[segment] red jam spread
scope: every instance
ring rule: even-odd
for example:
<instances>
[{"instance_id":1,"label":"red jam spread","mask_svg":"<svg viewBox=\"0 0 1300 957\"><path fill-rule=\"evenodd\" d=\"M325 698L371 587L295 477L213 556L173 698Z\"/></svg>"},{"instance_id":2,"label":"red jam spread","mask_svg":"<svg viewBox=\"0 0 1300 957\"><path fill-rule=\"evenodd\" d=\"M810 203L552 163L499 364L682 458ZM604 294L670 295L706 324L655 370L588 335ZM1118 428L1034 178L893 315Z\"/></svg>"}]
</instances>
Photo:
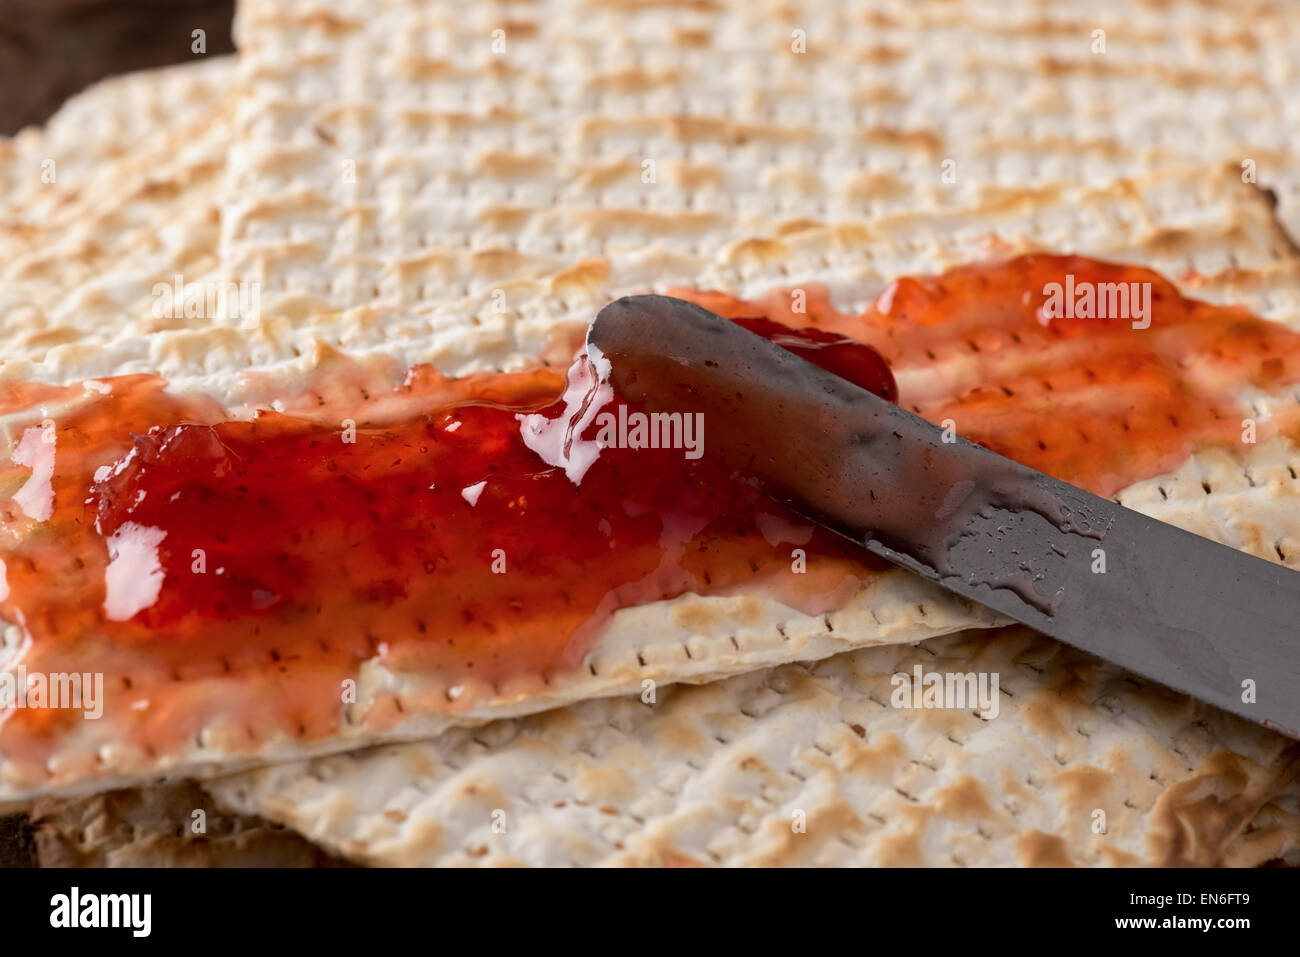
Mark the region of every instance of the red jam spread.
<instances>
[{"instance_id":1,"label":"red jam spread","mask_svg":"<svg viewBox=\"0 0 1300 957\"><path fill-rule=\"evenodd\" d=\"M1271 393L1300 380L1300 334L1234 306L1220 306L1183 297L1171 282L1149 269L1070 256L1030 255L1006 261L962 267L937 276L898 279L860 316L834 310L824 290L806 288L800 297L781 290L752 303L719 293L677 289L668 291L730 318L759 314L775 322L839 333L872 345L887 361L898 382L902 406L937 424L950 419L957 433L1031 467L1106 497L1137 481L1174 471L1194 452L1207 446L1243 450L1244 419L1255 417L1244 397L1248 389ZM1119 284L1140 289L1149 282L1149 314L1139 320L1130 301L1127 316L1098 316L1097 298ZM1255 425L1257 441L1294 429L1294 403ZM1049 301L1053 285L1073 293L1073 308ZM1088 289L1094 290L1091 309L1081 308Z\"/></svg>"},{"instance_id":2,"label":"red jam spread","mask_svg":"<svg viewBox=\"0 0 1300 957\"><path fill-rule=\"evenodd\" d=\"M593 386L589 365L579 359L565 376L551 368L452 380L419 366L391 391L403 413L368 418L368 406L318 382L320 399L238 421L211 399L174 395L155 377L129 376L69 387L0 385L0 405L11 424L12 458L0 471L0 609L28 672L104 672L107 718L91 740L128 743L148 758L174 748L233 710L251 748L272 730L307 739L329 735L341 722L340 686L367 658L437 676L437 698L386 697L363 718L372 727L392 725L409 709L454 710L463 683L513 694L581 664L605 621L616 609L689 593L724 594L756 588L812 615L837 608L880 569L868 556L774 503L707 455L691 455L683 432L673 447L639 447L615 397L605 408L619 423L605 441L583 400ZM1239 447L1247 385L1266 391L1300 380L1300 336L1242 311L1188 300L1152 271L1069 257L1033 256L893 283L864 315L840 314L816 288L747 302L717 293L674 290L846 378L916 411L1012 458L1102 494L1174 469L1199 447ZM1151 322L1044 315L1045 287L1068 274L1077 282L1150 282ZM0 714L0 752L39 768L82 717L81 711L30 708ZM791 573L795 548L806 552L806 574Z\"/></svg>"},{"instance_id":3,"label":"red jam spread","mask_svg":"<svg viewBox=\"0 0 1300 957\"><path fill-rule=\"evenodd\" d=\"M340 685L365 659L381 656L391 668L435 674L443 693L419 707L453 709L458 686L472 682L496 687L579 667L603 623L618 608L691 593L723 594L763 583L764 591L814 615L840 606L882 567L841 540L796 517L706 455L707 434L676 433L677 447L646 447L630 428L599 449L593 427L577 438L591 455L583 472L548 464L537 449L565 430L593 383L590 366L580 358L565 376L552 369L449 380L427 367L413 369L396 391L421 411L379 426L354 418L262 412L250 421L232 419L212 401L172 395L156 377L130 376L70 387L8 386L4 408L67 408L22 430L14 462L0 475L6 617L31 636L22 662L29 672L105 671L107 695L132 736L160 749L206 725L182 691L208 680L257 675L278 714L260 714L304 737L326 736L340 719ZM0 734L4 752L38 755L48 738L83 718L79 711L29 709L10 712ZM868 373L858 384L893 394L888 369L868 346L813 332L810 358L830 357L841 374ZM624 404L615 399L600 411L627 422ZM804 574L791 574L795 548L803 549ZM786 342L803 342L802 333L776 326Z\"/></svg>"}]
</instances>

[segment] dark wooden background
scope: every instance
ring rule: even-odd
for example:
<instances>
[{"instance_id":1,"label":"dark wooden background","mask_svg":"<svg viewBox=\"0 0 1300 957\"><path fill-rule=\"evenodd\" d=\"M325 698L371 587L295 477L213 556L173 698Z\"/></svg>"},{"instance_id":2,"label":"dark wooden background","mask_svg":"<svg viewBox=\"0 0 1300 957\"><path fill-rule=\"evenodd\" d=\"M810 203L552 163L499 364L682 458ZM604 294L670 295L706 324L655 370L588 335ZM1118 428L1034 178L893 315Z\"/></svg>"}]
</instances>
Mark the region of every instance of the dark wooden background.
<instances>
[{"instance_id":1,"label":"dark wooden background","mask_svg":"<svg viewBox=\"0 0 1300 957\"><path fill-rule=\"evenodd\" d=\"M191 60L192 30L205 29L208 56L233 51L229 30L235 0L0 0L0 134L9 135L28 125L44 122L66 99L103 76Z\"/></svg>"}]
</instances>

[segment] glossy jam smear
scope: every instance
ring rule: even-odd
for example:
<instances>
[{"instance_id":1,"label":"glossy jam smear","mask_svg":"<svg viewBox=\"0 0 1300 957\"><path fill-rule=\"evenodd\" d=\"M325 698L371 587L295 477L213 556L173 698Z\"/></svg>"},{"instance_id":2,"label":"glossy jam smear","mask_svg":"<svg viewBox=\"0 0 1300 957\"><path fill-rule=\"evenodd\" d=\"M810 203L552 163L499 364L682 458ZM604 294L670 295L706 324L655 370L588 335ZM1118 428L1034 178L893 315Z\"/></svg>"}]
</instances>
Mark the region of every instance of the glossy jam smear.
<instances>
[{"instance_id":1,"label":"glossy jam smear","mask_svg":"<svg viewBox=\"0 0 1300 957\"><path fill-rule=\"evenodd\" d=\"M371 658L438 677L429 696L387 694L362 718L371 728L392 725L408 710L455 710L463 684L515 693L580 664L603 623L615 609L694 591L710 595L760 588L811 614L835 608L879 571L865 555L778 507L708 457L688 458L683 448L595 448L598 422L581 423L590 370L579 362L568 384L556 369L448 381L428 368L414 368L400 387L363 399L337 374L279 412L237 421L213 401L171 395L160 380L136 376L63 388L11 383L0 391L13 442L10 463L0 470L0 609L28 672L104 672L106 720L86 723L79 710L17 709L0 714L0 746L9 764L25 762L37 777L65 734L148 761L202 732L228 750L257 747L269 733L317 739L341 722L340 684ZM806 314L792 314L784 293L751 304L714 293L680 292L793 350L938 422L951 417L958 431L1020 461L1103 494L1177 467L1193 450L1210 445L1239 448L1245 386L1268 392L1300 379L1300 336L1243 312L1186 300L1165 280L1148 271L1065 257L1034 256L894 283L864 316L844 315L815 293ZM1042 319L1043 288L1070 275L1078 282L1151 282L1151 327L1134 330L1127 319ZM894 368L901 391L877 356L843 336L875 345ZM806 550L808 574L791 575L791 549ZM567 443L570 467L552 464Z\"/></svg>"},{"instance_id":2,"label":"glossy jam smear","mask_svg":"<svg viewBox=\"0 0 1300 957\"><path fill-rule=\"evenodd\" d=\"M360 413L313 411L311 418L268 412L234 422L215 403L173 396L157 378L127 377L72 388L12 387L4 405L11 409L43 402L49 421L23 429L14 464L0 474L8 498L0 508L7 590L2 612L31 636L23 662L29 671L106 671L107 692L131 740L158 750L195 733L230 705L198 693L236 675L249 739L287 723L299 737L326 736L339 722L341 684L366 659L381 656L391 668L437 675L436 699L390 701L391 708L453 709L460 685L506 686L578 667L602 624L616 609L691 592L713 595L755 585L811 615L834 609L874 576L879 563L786 511L707 456L691 454L686 442L707 449L707 433L670 433L680 447L636 448L635 422L609 447L597 447L601 421L570 436L570 416L596 384L584 358L564 375L552 369L449 381L427 367L415 369L395 392L407 409L396 422L368 426ZM82 720L80 711L12 711L0 732L4 752L39 757L52 736ZM868 388L894 389L884 362L866 346L818 333L807 348ZM587 456L582 472L550 464L537 452L550 442ZM806 574L790 574L795 547L806 551ZM614 399L599 410L618 420L622 403ZM803 341L789 329L775 327L789 343ZM401 715L369 714L378 726Z\"/></svg>"},{"instance_id":3,"label":"glossy jam smear","mask_svg":"<svg viewBox=\"0 0 1300 957\"><path fill-rule=\"evenodd\" d=\"M806 325L869 343L886 358L898 382L902 405L938 425L949 419L959 434L1050 475L1107 497L1139 480L1175 471L1195 450L1212 447L1242 450L1243 420L1255 415L1243 398L1249 388L1268 394L1300 380L1300 334L1236 308L1184 298L1173 284L1152 270L1070 256L1030 255L1004 262L963 267L938 276L900 279L891 284L862 316L835 311L824 291L805 288L806 312L792 313L793 296L780 290L752 303L719 293L678 289L669 291L727 317L761 314L786 325ZM1149 285L1150 314L1102 318L1060 317L1063 307L1046 311L1052 283L1073 291L1076 306L1086 289L1115 283ZM1255 426L1260 443L1278 432L1297 432L1293 405Z\"/></svg>"}]
</instances>

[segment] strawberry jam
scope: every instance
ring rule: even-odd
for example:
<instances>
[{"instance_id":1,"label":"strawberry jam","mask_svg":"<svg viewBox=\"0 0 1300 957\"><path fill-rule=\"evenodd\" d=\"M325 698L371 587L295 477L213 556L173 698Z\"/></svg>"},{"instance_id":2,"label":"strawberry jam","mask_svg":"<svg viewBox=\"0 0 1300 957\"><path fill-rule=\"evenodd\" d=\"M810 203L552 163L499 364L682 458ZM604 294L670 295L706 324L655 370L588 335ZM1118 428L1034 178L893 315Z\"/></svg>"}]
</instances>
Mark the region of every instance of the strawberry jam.
<instances>
[{"instance_id":1,"label":"strawberry jam","mask_svg":"<svg viewBox=\"0 0 1300 957\"><path fill-rule=\"evenodd\" d=\"M836 311L823 289L804 289L799 297L779 290L753 302L718 293L679 289L669 291L728 318L762 315L773 321L841 334L872 345L886 359L898 382L903 407L1019 462L1105 497L1137 481L1175 471L1196 450L1213 447L1241 450L1248 418L1260 443L1277 433L1295 434L1295 403L1283 402L1270 419L1259 418L1244 399L1249 390L1272 394L1300 380L1300 335L1282 325L1255 317L1242 307L1220 306L1183 297L1173 284L1152 270L1077 257L1040 254L955 269L939 276L898 279L861 316ZM1120 283L1130 293L1127 314L1099 316L1098 299L1110 301ZM1069 310L1050 301L1058 289L1075 293ZM1143 284L1149 284L1149 315L1138 316ZM1092 309L1079 308L1087 291L1093 291Z\"/></svg>"},{"instance_id":2,"label":"strawberry jam","mask_svg":"<svg viewBox=\"0 0 1300 957\"><path fill-rule=\"evenodd\" d=\"M270 727L311 739L329 734L340 718L340 684L376 656L392 671L435 675L440 688L426 701L407 695L368 721L381 727L406 709L451 710L470 699L469 686L511 696L540 678L578 667L609 616L619 608L693 592L714 595L754 587L812 615L835 609L873 577L881 564L793 515L708 456L702 427L648 435L623 403L606 395L601 410L623 429L576 428L595 382L589 364L580 358L564 377L550 369L449 381L427 367L413 370L397 390L406 410L395 422L367 422L363 410L305 416L266 411L237 421L211 401L172 395L160 380L137 375L65 388L11 386L7 406L35 411L3 476L4 617L31 638L22 660L28 672L105 671L109 704L130 740L155 751L210 727L233 700L246 728L228 730L223 745L253 744ZM82 724L79 710L12 710L0 734L5 755L39 758L55 736ZM866 387L894 391L887 368L870 347L816 332L814 348ZM783 339L801 343L801 333L779 326ZM795 549L802 573L791 574Z\"/></svg>"},{"instance_id":3,"label":"strawberry jam","mask_svg":"<svg viewBox=\"0 0 1300 957\"><path fill-rule=\"evenodd\" d=\"M107 751L117 768L152 767L188 743L254 751L272 737L319 739L337 730L349 707L339 688L350 678L371 691L369 711L351 717L379 730L413 712L455 711L492 695L509 700L539 689L552 676L579 668L614 610L679 595L761 592L812 615L836 609L880 571L864 553L805 522L708 455L708 436L684 420L656 434L617 396L603 395L583 359L563 375L552 369L451 380L420 366L396 386L368 383L372 401L346 398L337 368L307 397L285 397L278 411L238 420L211 399L171 394L157 378L130 376L63 387L10 383L0 393L11 443L9 464L0 469L0 599L11 671L104 673L105 719L85 722L81 711L31 707L0 712L0 773L17 782L89 775ZM1034 256L895 283L862 316L836 312L824 293L806 289L808 310L795 314L785 293L750 303L715 293L676 291L846 378L892 399L1008 456L1104 495L1175 468L1199 447L1239 447L1247 387L1269 392L1300 380L1300 335L1242 311L1190 301L1154 272L1071 257ZM1150 322L1047 315L1045 287L1068 276L1082 283L1150 283ZM1289 424L1280 415L1259 425L1259 441ZM414 691L389 679L414 672L428 678ZM793 550L806 553L806 573L792 570Z\"/></svg>"},{"instance_id":4,"label":"strawberry jam","mask_svg":"<svg viewBox=\"0 0 1300 957\"><path fill-rule=\"evenodd\" d=\"M889 366L877 351L843 335L812 327L803 327L796 330L763 316L742 316L732 317L736 324L813 363L890 401L896 402L898 397L897 386Z\"/></svg>"}]
</instances>

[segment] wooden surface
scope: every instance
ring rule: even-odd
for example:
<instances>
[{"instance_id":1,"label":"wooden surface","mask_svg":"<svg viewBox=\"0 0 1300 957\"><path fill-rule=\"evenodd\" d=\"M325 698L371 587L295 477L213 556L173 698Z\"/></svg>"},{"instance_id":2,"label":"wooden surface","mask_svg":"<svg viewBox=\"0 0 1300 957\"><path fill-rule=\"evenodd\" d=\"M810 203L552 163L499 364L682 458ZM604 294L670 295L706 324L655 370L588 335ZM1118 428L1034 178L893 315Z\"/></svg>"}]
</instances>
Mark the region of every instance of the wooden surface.
<instances>
[{"instance_id":1,"label":"wooden surface","mask_svg":"<svg viewBox=\"0 0 1300 957\"><path fill-rule=\"evenodd\" d=\"M0 0L0 134L9 135L28 125L44 122L64 100L104 76L191 60L192 30L204 29L208 56L233 51L230 28L235 0Z\"/></svg>"}]
</instances>

